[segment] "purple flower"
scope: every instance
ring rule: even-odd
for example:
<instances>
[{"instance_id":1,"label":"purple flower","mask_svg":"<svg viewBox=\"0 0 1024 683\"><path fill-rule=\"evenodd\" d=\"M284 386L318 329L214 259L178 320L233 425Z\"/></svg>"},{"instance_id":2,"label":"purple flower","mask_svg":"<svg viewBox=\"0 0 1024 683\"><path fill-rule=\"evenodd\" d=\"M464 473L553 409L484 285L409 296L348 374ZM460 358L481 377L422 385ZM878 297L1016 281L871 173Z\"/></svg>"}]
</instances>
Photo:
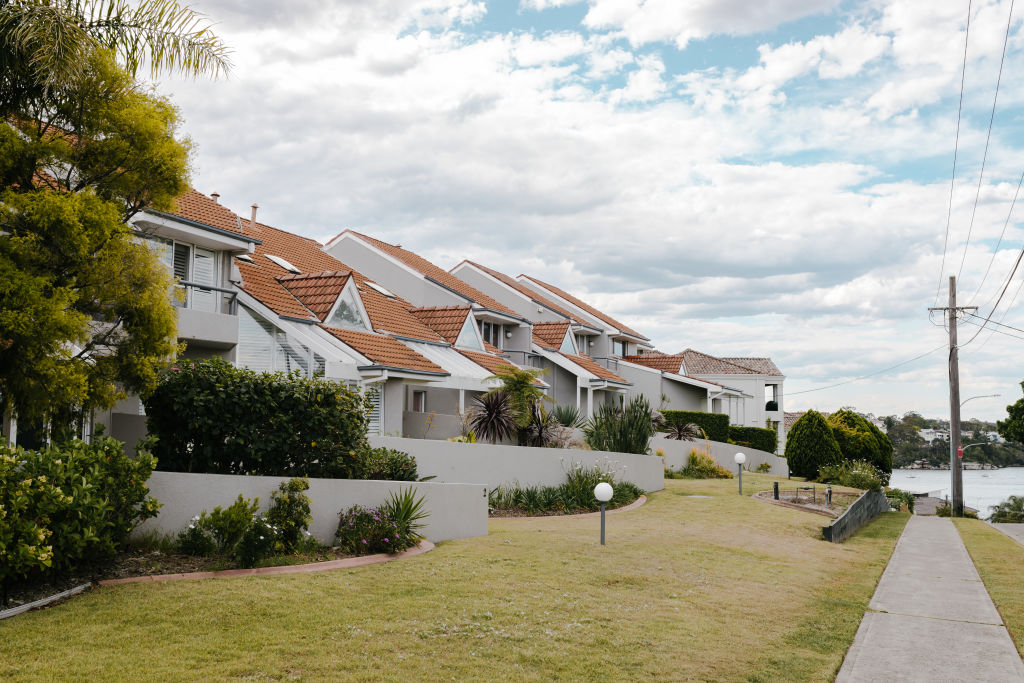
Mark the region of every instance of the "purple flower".
<instances>
[{"instance_id":1,"label":"purple flower","mask_svg":"<svg viewBox=\"0 0 1024 683\"><path fill-rule=\"evenodd\" d=\"M362 542L363 544L367 544L367 540L366 539L362 539Z\"/></svg>"},{"instance_id":2,"label":"purple flower","mask_svg":"<svg viewBox=\"0 0 1024 683\"><path fill-rule=\"evenodd\" d=\"M383 539L385 543L389 542L389 539L387 538L385 538Z\"/></svg>"}]
</instances>

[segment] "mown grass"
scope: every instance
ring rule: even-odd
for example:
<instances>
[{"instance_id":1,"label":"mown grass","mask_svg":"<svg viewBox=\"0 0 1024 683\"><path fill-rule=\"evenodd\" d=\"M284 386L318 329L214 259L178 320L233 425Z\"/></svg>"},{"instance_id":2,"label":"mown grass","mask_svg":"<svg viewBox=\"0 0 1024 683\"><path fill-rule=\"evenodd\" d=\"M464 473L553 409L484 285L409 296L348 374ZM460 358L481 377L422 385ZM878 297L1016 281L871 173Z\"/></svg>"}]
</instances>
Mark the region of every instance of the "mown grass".
<instances>
[{"instance_id":1,"label":"mown grass","mask_svg":"<svg viewBox=\"0 0 1024 683\"><path fill-rule=\"evenodd\" d=\"M487 537L443 543L425 556L365 568L305 575L132 584L100 589L55 608L0 622L0 680L222 680L226 679L357 680L582 680L833 680L907 516L887 513L842 546L821 541L821 516L762 503L736 494L736 481L674 481L636 510L608 515L608 546L599 546L597 517L493 520ZM745 493L771 487L771 475L744 475Z\"/></svg>"},{"instance_id":2,"label":"mown grass","mask_svg":"<svg viewBox=\"0 0 1024 683\"><path fill-rule=\"evenodd\" d=\"M1020 570L1024 563L1024 547L1001 532L981 521L963 518L953 518L954 522L968 551L1020 654L1024 657L1024 591L1020 579Z\"/></svg>"}]
</instances>

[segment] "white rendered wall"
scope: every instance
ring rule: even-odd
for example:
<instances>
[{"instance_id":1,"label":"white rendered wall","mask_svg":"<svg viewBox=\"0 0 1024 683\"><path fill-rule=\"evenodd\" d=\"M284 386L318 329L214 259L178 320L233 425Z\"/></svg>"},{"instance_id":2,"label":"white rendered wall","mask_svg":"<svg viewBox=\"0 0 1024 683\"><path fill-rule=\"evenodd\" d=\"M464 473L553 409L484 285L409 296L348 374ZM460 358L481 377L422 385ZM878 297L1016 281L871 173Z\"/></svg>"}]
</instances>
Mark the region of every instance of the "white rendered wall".
<instances>
[{"instance_id":1,"label":"white rendered wall","mask_svg":"<svg viewBox=\"0 0 1024 683\"><path fill-rule=\"evenodd\" d=\"M308 531L322 543L332 544L338 524L338 514L352 505L379 506L387 500L390 494L412 486L425 500L425 506L430 514L421 533L432 542L486 535L488 516L486 488L480 485L425 482L396 482L310 478L310 489L305 493L310 497L313 520ZM248 499L259 497L260 509L265 512L271 505L271 494L286 477L201 474L155 471L148 481L150 492L162 505L158 517L148 520L138 527L135 533L154 531L175 534L188 525L194 516L218 506L227 507L241 494Z\"/></svg>"},{"instance_id":2,"label":"white rendered wall","mask_svg":"<svg viewBox=\"0 0 1024 683\"><path fill-rule=\"evenodd\" d=\"M419 476L436 476L433 481L481 484L490 488L508 484L557 486L565 483L566 473L573 463L580 463L587 467L596 465L611 467L618 478L630 481L647 491L661 490L664 486L663 460L655 456L569 449L519 447L506 445L452 443L443 441L370 436L371 446L394 448L408 453L416 459Z\"/></svg>"},{"instance_id":3,"label":"white rendered wall","mask_svg":"<svg viewBox=\"0 0 1024 683\"><path fill-rule=\"evenodd\" d=\"M734 459L735 453L742 452L746 455L745 469L754 470L763 463L768 463L771 467L770 473L779 476L789 476L788 463L785 458L753 448L714 441L709 441L711 449L710 455L718 464L735 473L737 468ZM678 470L686 466L691 449L705 450L706 442L701 439L690 441L679 441L667 438L665 434L658 433L652 440L652 450L662 450L664 454L664 464L666 468Z\"/></svg>"}]
</instances>

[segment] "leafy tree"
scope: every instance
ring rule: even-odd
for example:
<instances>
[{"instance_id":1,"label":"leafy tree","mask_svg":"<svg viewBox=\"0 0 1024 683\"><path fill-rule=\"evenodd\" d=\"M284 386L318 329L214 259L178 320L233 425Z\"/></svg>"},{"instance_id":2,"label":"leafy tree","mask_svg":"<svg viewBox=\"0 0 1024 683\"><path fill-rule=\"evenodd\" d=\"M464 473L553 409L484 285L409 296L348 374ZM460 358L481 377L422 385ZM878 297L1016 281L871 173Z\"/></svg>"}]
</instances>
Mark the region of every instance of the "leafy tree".
<instances>
[{"instance_id":1,"label":"leafy tree","mask_svg":"<svg viewBox=\"0 0 1024 683\"><path fill-rule=\"evenodd\" d=\"M534 406L543 402L552 400L537 383L538 378L546 374L546 370L531 368L522 368L511 365L499 365L495 374L487 378L500 380L503 386L490 392L504 391L507 395L515 416L517 425L521 428L527 427L533 418L533 412Z\"/></svg>"},{"instance_id":2,"label":"leafy tree","mask_svg":"<svg viewBox=\"0 0 1024 683\"><path fill-rule=\"evenodd\" d=\"M1009 498L993 508L993 512L989 519L990 522L1003 523L1024 523L1024 496L1010 496Z\"/></svg>"},{"instance_id":3,"label":"leafy tree","mask_svg":"<svg viewBox=\"0 0 1024 683\"><path fill-rule=\"evenodd\" d=\"M0 392L21 418L58 420L76 411L111 406L124 389L144 394L155 386L159 371L177 351L174 311L170 299L171 276L148 248L138 243L124 221L147 206L167 209L187 187L188 144L176 141L177 111L165 100L145 91L116 63L110 51L96 50L89 54L82 76L72 84L46 90L15 116L0 123L0 254Z\"/></svg>"},{"instance_id":4,"label":"leafy tree","mask_svg":"<svg viewBox=\"0 0 1024 683\"><path fill-rule=\"evenodd\" d=\"M830 415L827 421L832 430L841 451L843 459L849 462L866 461L875 467L882 475L883 485L887 485L892 471L893 446L889 438L865 418L852 410L842 409Z\"/></svg>"},{"instance_id":5,"label":"leafy tree","mask_svg":"<svg viewBox=\"0 0 1024 683\"><path fill-rule=\"evenodd\" d=\"M1007 440L1018 442L1024 442L1024 397L1007 406L1007 419L1002 421L997 421L997 432ZM1024 381L1020 385L1024 390Z\"/></svg>"},{"instance_id":6,"label":"leafy tree","mask_svg":"<svg viewBox=\"0 0 1024 683\"><path fill-rule=\"evenodd\" d=\"M809 479L817 478L818 472L823 466L840 464L842 457L840 448L832 429L821 414L813 410L809 410L795 422L787 436L785 454L791 474Z\"/></svg>"}]
</instances>

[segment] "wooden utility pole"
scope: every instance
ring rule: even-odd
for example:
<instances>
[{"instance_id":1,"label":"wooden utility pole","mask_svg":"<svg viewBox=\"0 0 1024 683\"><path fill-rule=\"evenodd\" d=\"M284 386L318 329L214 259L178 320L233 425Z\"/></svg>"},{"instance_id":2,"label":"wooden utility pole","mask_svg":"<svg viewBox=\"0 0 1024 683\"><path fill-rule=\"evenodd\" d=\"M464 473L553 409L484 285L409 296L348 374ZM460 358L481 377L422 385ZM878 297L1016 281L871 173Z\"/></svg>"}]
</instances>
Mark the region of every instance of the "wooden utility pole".
<instances>
[{"instance_id":1,"label":"wooden utility pole","mask_svg":"<svg viewBox=\"0 0 1024 683\"><path fill-rule=\"evenodd\" d=\"M928 309L932 311L937 310L948 312L949 344L949 358L948 362L950 397L950 461L951 483L950 491L951 513L953 517L963 517L962 463L960 455L961 430L960 425L960 406L957 327L958 312L969 309L977 311L977 307L957 307L956 296L956 276L949 276L949 301L947 307Z\"/></svg>"}]
</instances>

